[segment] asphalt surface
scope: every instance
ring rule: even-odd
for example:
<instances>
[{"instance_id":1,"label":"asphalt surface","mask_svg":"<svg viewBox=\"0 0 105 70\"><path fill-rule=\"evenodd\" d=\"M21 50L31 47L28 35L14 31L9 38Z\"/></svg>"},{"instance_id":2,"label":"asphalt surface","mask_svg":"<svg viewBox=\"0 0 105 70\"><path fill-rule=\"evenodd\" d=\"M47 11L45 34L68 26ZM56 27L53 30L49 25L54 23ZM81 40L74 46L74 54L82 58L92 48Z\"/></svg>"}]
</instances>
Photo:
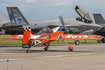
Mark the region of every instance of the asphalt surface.
<instances>
[{"instance_id":1,"label":"asphalt surface","mask_svg":"<svg viewBox=\"0 0 105 70\"><path fill-rule=\"evenodd\" d=\"M43 47L32 47L29 51L29 53L26 53L26 49L22 49L22 47L0 47L0 70L105 70L105 44L101 43L99 44L82 44L78 45L70 44L71 45L75 48L74 49L73 51L69 51L67 46L63 45L56 45L50 46L48 51L44 51ZM9 62L6 61L9 60Z\"/></svg>"}]
</instances>

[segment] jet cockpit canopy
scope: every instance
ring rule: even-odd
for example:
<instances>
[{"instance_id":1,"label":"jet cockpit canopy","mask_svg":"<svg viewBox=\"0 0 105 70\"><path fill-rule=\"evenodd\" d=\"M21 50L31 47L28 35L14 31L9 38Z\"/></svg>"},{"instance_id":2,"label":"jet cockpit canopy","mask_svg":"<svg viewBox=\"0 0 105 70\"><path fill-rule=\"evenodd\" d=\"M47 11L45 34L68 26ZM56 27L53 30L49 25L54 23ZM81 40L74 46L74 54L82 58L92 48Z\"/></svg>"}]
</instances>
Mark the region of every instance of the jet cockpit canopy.
<instances>
[{"instance_id":1,"label":"jet cockpit canopy","mask_svg":"<svg viewBox=\"0 0 105 70\"><path fill-rule=\"evenodd\" d=\"M76 6L75 9L77 13L78 13L81 18L77 17L79 18L76 18L76 20L82 21L86 23L92 23L93 22L88 12L80 7Z\"/></svg>"}]
</instances>

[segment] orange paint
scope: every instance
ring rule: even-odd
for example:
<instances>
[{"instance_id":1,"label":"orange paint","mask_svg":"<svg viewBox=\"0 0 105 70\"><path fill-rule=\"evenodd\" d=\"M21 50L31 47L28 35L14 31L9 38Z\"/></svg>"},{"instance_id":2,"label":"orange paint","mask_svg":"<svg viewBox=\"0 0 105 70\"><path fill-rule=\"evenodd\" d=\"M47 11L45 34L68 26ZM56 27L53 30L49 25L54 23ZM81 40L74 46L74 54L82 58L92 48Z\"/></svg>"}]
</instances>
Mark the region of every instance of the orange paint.
<instances>
[{"instance_id":1,"label":"orange paint","mask_svg":"<svg viewBox=\"0 0 105 70\"><path fill-rule=\"evenodd\" d=\"M23 35L23 39L22 44L30 44L32 42L28 40L31 36L29 31L24 31Z\"/></svg>"}]
</instances>

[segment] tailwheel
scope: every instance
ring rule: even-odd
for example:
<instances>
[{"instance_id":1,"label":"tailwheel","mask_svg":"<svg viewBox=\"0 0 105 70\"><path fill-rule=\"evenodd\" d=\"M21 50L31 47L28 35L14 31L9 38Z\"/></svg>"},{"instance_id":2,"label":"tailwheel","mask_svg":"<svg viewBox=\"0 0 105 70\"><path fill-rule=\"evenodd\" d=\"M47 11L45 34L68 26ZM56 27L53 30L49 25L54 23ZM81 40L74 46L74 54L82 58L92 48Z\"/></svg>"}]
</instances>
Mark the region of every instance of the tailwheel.
<instances>
[{"instance_id":1,"label":"tailwheel","mask_svg":"<svg viewBox=\"0 0 105 70\"><path fill-rule=\"evenodd\" d=\"M29 49L28 50L27 48L26 53L28 53Z\"/></svg>"},{"instance_id":2,"label":"tailwheel","mask_svg":"<svg viewBox=\"0 0 105 70\"><path fill-rule=\"evenodd\" d=\"M72 47L71 45L69 48L70 51L73 51L74 49L73 45Z\"/></svg>"},{"instance_id":3,"label":"tailwheel","mask_svg":"<svg viewBox=\"0 0 105 70\"><path fill-rule=\"evenodd\" d=\"M46 51L50 48L47 46L45 46L44 49Z\"/></svg>"}]
</instances>

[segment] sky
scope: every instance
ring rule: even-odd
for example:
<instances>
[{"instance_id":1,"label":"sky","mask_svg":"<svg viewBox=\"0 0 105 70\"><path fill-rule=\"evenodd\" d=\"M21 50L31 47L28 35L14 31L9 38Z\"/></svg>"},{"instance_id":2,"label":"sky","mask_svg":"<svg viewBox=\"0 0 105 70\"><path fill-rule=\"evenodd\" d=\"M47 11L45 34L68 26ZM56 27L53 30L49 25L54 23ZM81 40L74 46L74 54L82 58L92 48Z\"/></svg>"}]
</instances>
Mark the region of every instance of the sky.
<instances>
[{"instance_id":1,"label":"sky","mask_svg":"<svg viewBox=\"0 0 105 70\"><path fill-rule=\"evenodd\" d=\"M88 12L89 12L89 13L93 20L94 20L93 17L93 13L101 13L105 19L104 15L105 17L105 0L0 0L0 12L1 12L7 17L8 17L8 13L7 12L6 7L18 7L19 9L20 10L27 20L37 20L52 19L57 19L58 17L58 16L62 15L64 19L65 18L76 18L78 15L75 10L75 7L76 5L84 9Z\"/></svg>"}]
</instances>

